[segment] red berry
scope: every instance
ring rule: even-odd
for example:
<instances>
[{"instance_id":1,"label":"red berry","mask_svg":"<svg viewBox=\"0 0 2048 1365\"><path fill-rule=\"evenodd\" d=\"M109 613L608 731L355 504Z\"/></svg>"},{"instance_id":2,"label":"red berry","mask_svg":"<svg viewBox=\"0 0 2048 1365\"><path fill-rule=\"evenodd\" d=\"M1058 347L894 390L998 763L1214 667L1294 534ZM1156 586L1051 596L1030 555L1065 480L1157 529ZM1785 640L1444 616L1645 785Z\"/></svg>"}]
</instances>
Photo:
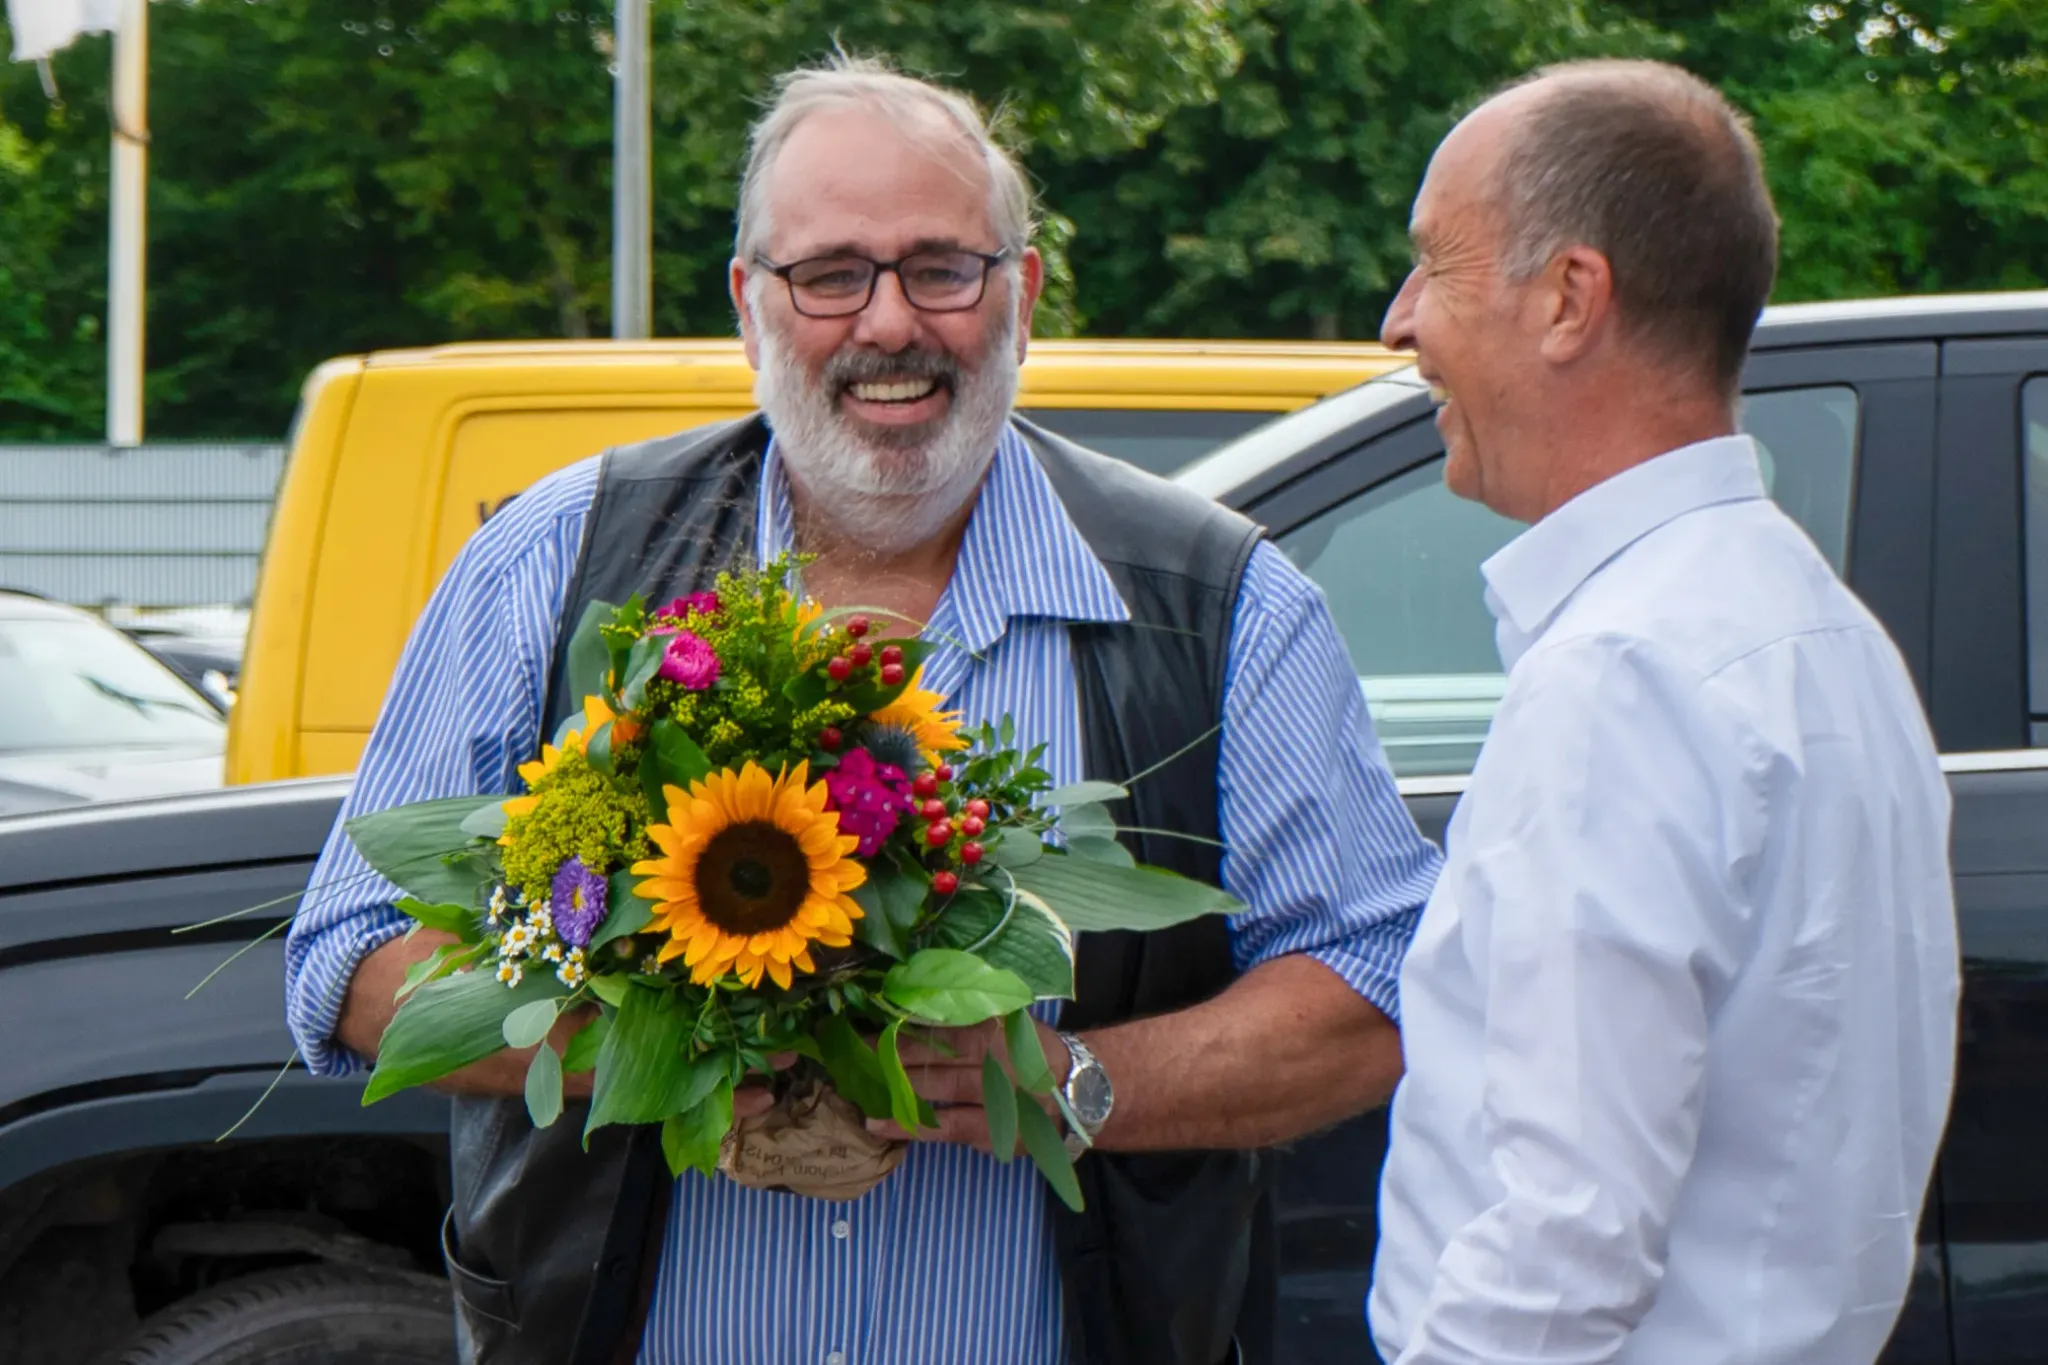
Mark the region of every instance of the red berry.
<instances>
[{"instance_id":1,"label":"red berry","mask_svg":"<svg viewBox=\"0 0 2048 1365\"><path fill-rule=\"evenodd\" d=\"M828 752L836 752L840 749L843 742L843 735L839 728L828 726L820 730L818 737L819 746Z\"/></svg>"},{"instance_id":2,"label":"red berry","mask_svg":"<svg viewBox=\"0 0 2048 1365\"><path fill-rule=\"evenodd\" d=\"M934 874L932 880L932 888L935 893L942 896L954 894L959 888L959 879L957 875L949 871L941 871Z\"/></svg>"},{"instance_id":3,"label":"red berry","mask_svg":"<svg viewBox=\"0 0 2048 1365\"><path fill-rule=\"evenodd\" d=\"M894 687L903 683L905 679L905 671L901 664L884 664L880 670L880 680L884 686Z\"/></svg>"},{"instance_id":4,"label":"red berry","mask_svg":"<svg viewBox=\"0 0 2048 1365\"><path fill-rule=\"evenodd\" d=\"M961 821L960 828L963 833L971 838L977 837L983 833L986 828L985 820L971 814Z\"/></svg>"},{"instance_id":5,"label":"red berry","mask_svg":"<svg viewBox=\"0 0 2048 1365\"><path fill-rule=\"evenodd\" d=\"M888 645L883 647L880 653L880 660L883 665L899 664L903 663L903 651L899 646Z\"/></svg>"},{"instance_id":6,"label":"red berry","mask_svg":"<svg viewBox=\"0 0 2048 1365\"><path fill-rule=\"evenodd\" d=\"M852 664L845 656L832 658L827 665L828 676L835 682L845 682L852 672Z\"/></svg>"},{"instance_id":7,"label":"red berry","mask_svg":"<svg viewBox=\"0 0 2048 1365\"><path fill-rule=\"evenodd\" d=\"M985 851L982 845L978 843L970 842L964 844L960 852L961 861L970 866L974 865L982 860Z\"/></svg>"},{"instance_id":8,"label":"red berry","mask_svg":"<svg viewBox=\"0 0 2048 1365\"><path fill-rule=\"evenodd\" d=\"M941 820L930 825L926 832L927 843L934 848L940 847L949 842L953 834L952 826L948 822Z\"/></svg>"},{"instance_id":9,"label":"red berry","mask_svg":"<svg viewBox=\"0 0 2048 1365\"><path fill-rule=\"evenodd\" d=\"M867 634L871 628L871 621L863 615L856 615L848 619L845 625L846 634L857 639Z\"/></svg>"},{"instance_id":10,"label":"red berry","mask_svg":"<svg viewBox=\"0 0 2048 1365\"><path fill-rule=\"evenodd\" d=\"M965 809L968 815L985 821L990 812L990 806L987 801L978 798L966 802Z\"/></svg>"},{"instance_id":11,"label":"red berry","mask_svg":"<svg viewBox=\"0 0 2048 1365\"><path fill-rule=\"evenodd\" d=\"M941 821L948 817L948 809L944 801L936 798L924 800L919 812L923 819L929 822Z\"/></svg>"},{"instance_id":12,"label":"red berry","mask_svg":"<svg viewBox=\"0 0 2048 1365\"><path fill-rule=\"evenodd\" d=\"M912 787L913 794L920 798L929 798L936 795L939 783L938 778L930 772L921 773L913 780Z\"/></svg>"},{"instance_id":13,"label":"red berry","mask_svg":"<svg viewBox=\"0 0 2048 1365\"><path fill-rule=\"evenodd\" d=\"M948 764L941 764L936 770L936 776L939 782L949 782L953 780L956 771Z\"/></svg>"},{"instance_id":14,"label":"red berry","mask_svg":"<svg viewBox=\"0 0 2048 1365\"><path fill-rule=\"evenodd\" d=\"M858 643L850 650L849 657L852 664L855 668L863 668L867 666L873 657L873 652L870 646L864 643Z\"/></svg>"}]
</instances>

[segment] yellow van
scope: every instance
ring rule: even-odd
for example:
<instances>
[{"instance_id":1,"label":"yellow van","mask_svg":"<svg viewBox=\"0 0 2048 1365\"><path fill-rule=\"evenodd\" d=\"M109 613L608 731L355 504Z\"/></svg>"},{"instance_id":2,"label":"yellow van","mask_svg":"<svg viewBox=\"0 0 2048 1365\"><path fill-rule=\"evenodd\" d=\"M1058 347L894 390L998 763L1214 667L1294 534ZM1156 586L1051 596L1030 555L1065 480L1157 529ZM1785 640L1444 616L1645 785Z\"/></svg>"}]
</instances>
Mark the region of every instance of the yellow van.
<instances>
[{"instance_id":1,"label":"yellow van","mask_svg":"<svg viewBox=\"0 0 2048 1365\"><path fill-rule=\"evenodd\" d=\"M752 409L752 376L736 340L490 344L386 352L330 361L307 380L269 535L228 741L227 781L238 783L351 771L357 761L412 623L461 544L503 501L545 474L610 446L745 414ZM1019 409L1073 439L1163 474L1266 419L1396 367L1399 358L1374 345L1336 343L1034 342L1022 375Z\"/></svg>"}]
</instances>

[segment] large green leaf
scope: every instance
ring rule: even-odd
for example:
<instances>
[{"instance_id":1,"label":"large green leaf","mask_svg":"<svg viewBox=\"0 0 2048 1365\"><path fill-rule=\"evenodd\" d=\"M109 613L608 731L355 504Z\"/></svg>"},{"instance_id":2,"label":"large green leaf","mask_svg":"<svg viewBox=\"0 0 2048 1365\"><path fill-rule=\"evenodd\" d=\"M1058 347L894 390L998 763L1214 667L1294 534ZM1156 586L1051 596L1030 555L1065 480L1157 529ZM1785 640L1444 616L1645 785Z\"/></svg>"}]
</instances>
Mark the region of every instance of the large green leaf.
<instances>
[{"instance_id":1,"label":"large green leaf","mask_svg":"<svg viewBox=\"0 0 2048 1365\"><path fill-rule=\"evenodd\" d=\"M397 900L396 908L424 927L454 934L466 942L476 942L480 936L478 911L468 905L449 903L431 904L408 897Z\"/></svg>"},{"instance_id":2,"label":"large green leaf","mask_svg":"<svg viewBox=\"0 0 2048 1365\"><path fill-rule=\"evenodd\" d=\"M631 888L645 878L626 869L613 874L608 882L606 918L592 935L586 951L588 956L594 957L597 950L617 939L639 932L652 920L654 903L635 894Z\"/></svg>"},{"instance_id":3,"label":"large green leaf","mask_svg":"<svg viewBox=\"0 0 2048 1365\"><path fill-rule=\"evenodd\" d=\"M965 1027L1029 1005L1036 998L1030 986L1013 972L992 965L968 953L948 948L927 948L887 972L883 992L890 1002L922 1020L945 1026Z\"/></svg>"},{"instance_id":4,"label":"large green leaf","mask_svg":"<svg viewBox=\"0 0 2048 1365\"><path fill-rule=\"evenodd\" d=\"M1068 807L1090 803L1098 803L1128 798L1129 792L1125 787L1114 783L1090 780L1061 786L1044 793L1035 800L1043 807Z\"/></svg>"},{"instance_id":5,"label":"large green leaf","mask_svg":"<svg viewBox=\"0 0 2048 1365\"><path fill-rule=\"evenodd\" d=\"M624 677L621 683L619 698L622 705L627 711L637 711L645 701L646 687L658 673L672 637L665 635L645 636L634 644L627 657Z\"/></svg>"},{"instance_id":6,"label":"large green leaf","mask_svg":"<svg viewBox=\"0 0 2048 1365\"><path fill-rule=\"evenodd\" d=\"M542 1045L536 1049L525 1079L524 1094L530 1118L536 1128L550 1127L560 1116L563 1108L563 1062L551 1046Z\"/></svg>"},{"instance_id":7,"label":"large green leaf","mask_svg":"<svg viewBox=\"0 0 2048 1365\"><path fill-rule=\"evenodd\" d=\"M988 860L998 866L1014 870L1032 865L1041 860L1045 853L1045 845L1038 835L1028 830L1013 827L1000 830L992 841L984 841Z\"/></svg>"},{"instance_id":8,"label":"large green leaf","mask_svg":"<svg viewBox=\"0 0 2048 1365\"><path fill-rule=\"evenodd\" d=\"M679 1177L684 1170L694 1169L707 1176L715 1174L722 1145L733 1124L733 1086L729 1076L720 1074L708 1093L689 1109L664 1121L662 1131L662 1147L672 1175Z\"/></svg>"},{"instance_id":9,"label":"large green leaf","mask_svg":"<svg viewBox=\"0 0 2048 1365\"><path fill-rule=\"evenodd\" d=\"M1084 1206L1078 1180L1060 1135L1052 1120L1036 1102L1025 1096L1017 1106L1018 1129L1026 1150L1054 1191L1070 1209L1079 1212Z\"/></svg>"},{"instance_id":10,"label":"large green leaf","mask_svg":"<svg viewBox=\"0 0 2048 1365\"><path fill-rule=\"evenodd\" d=\"M920 878L903 872L884 858L870 863L868 880L850 893L865 913L854 924L855 938L899 961L910 956L909 935L917 920L927 892L927 884Z\"/></svg>"},{"instance_id":11,"label":"large green leaf","mask_svg":"<svg viewBox=\"0 0 2048 1365\"><path fill-rule=\"evenodd\" d=\"M933 946L971 951L990 965L1016 973L1039 998L1067 998L1073 995L1072 936L1037 898L1022 892L1004 925L1005 899L1003 892L982 889L970 896L958 897L940 918L930 934ZM1001 925L1001 932L989 937Z\"/></svg>"},{"instance_id":12,"label":"large green leaf","mask_svg":"<svg viewBox=\"0 0 2048 1365\"><path fill-rule=\"evenodd\" d=\"M463 833L469 836L496 840L504 833L508 820L502 802L494 802L477 810L462 822L460 828Z\"/></svg>"},{"instance_id":13,"label":"large green leaf","mask_svg":"<svg viewBox=\"0 0 2048 1365\"><path fill-rule=\"evenodd\" d=\"M571 1037L562 1058L564 1071L572 1074L592 1071L596 1066L603 1043L611 1028L611 1016L600 1013L591 1018L588 1023Z\"/></svg>"},{"instance_id":14,"label":"large green leaf","mask_svg":"<svg viewBox=\"0 0 2048 1365\"><path fill-rule=\"evenodd\" d=\"M1113 838L1118 826L1101 803L1088 802L1069 806L1063 810L1058 821L1058 828L1064 838L1069 840L1081 838Z\"/></svg>"},{"instance_id":15,"label":"large green leaf","mask_svg":"<svg viewBox=\"0 0 2048 1365\"><path fill-rule=\"evenodd\" d=\"M1064 846L1071 856L1084 861L1101 863L1116 867L1129 868L1137 866L1136 859L1126 846L1113 836L1091 836L1068 837Z\"/></svg>"},{"instance_id":16,"label":"large green leaf","mask_svg":"<svg viewBox=\"0 0 2048 1365\"><path fill-rule=\"evenodd\" d=\"M1029 867L1010 869L1019 886L1040 897L1067 926L1077 931L1154 930L1215 913L1237 914L1244 909L1243 903L1225 891L1155 868L1128 868L1067 856L1048 856Z\"/></svg>"},{"instance_id":17,"label":"large green leaf","mask_svg":"<svg viewBox=\"0 0 2048 1365\"><path fill-rule=\"evenodd\" d=\"M610 652L600 628L617 610L610 604L593 600L586 607L571 637L567 661L566 695L577 700L579 706L584 697L604 693L611 664Z\"/></svg>"},{"instance_id":18,"label":"large green leaf","mask_svg":"<svg viewBox=\"0 0 2048 1365\"><path fill-rule=\"evenodd\" d=\"M503 1022L510 1013L524 1005L562 995L565 991L551 974L532 973L518 987L505 987L490 971L474 969L421 986L399 1008L380 1043L375 1068L362 1098L366 1105L403 1089L437 1080L504 1048Z\"/></svg>"},{"instance_id":19,"label":"large green leaf","mask_svg":"<svg viewBox=\"0 0 2048 1365\"><path fill-rule=\"evenodd\" d=\"M700 747L684 730L671 719L664 717L653 724L650 733L650 745L662 782L688 790L691 784L704 778L712 769L712 764ZM665 805L656 804L655 823L666 823L667 815Z\"/></svg>"},{"instance_id":20,"label":"large green leaf","mask_svg":"<svg viewBox=\"0 0 2048 1365\"><path fill-rule=\"evenodd\" d=\"M870 1118L890 1118L894 1112L888 1082L877 1054L860 1036L850 1019L843 1015L832 1015L820 1022L814 1032L820 1060L826 1068L838 1093L859 1108Z\"/></svg>"},{"instance_id":21,"label":"large green leaf","mask_svg":"<svg viewBox=\"0 0 2048 1365\"><path fill-rule=\"evenodd\" d=\"M429 956L409 966L394 999L402 1001L427 982L439 979L454 971L470 966L489 949L486 943L463 944L442 944Z\"/></svg>"},{"instance_id":22,"label":"large green leaf","mask_svg":"<svg viewBox=\"0 0 2048 1365\"><path fill-rule=\"evenodd\" d=\"M1008 1163L1015 1154L1018 1118L1018 1095L1010 1079L1004 1072L994 1052L985 1053L982 1071L983 1103L991 1141L991 1150L999 1162Z\"/></svg>"},{"instance_id":23,"label":"large green leaf","mask_svg":"<svg viewBox=\"0 0 2048 1365\"><path fill-rule=\"evenodd\" d=\"M1011 1069L1020 1087L1029 1092L1042 1095L1052 1093L1055 1083L1039 1036L1037 1022L1028 1011L1020 1010L1005 1016L1003 1022L1004 1048L1009 1057Z\"/></svg>"},{"instance_id":24,"label":"large green leaf","mask_svg":"<svg viewBox=\"0 0 2048 1365\"><path fill-rule=\"evenodd\" d=\"M611 1123L656 1123L682 1112L709 1090L711 1081L700 1082L699 1072L708 1068L722 1075L722 1063L710 1058L692 1060L684 1051L696 1020L670 992L629 985L601 1047L586 1134Z\"/></svg>"},{"instance_id":25,"label":"large green leaf","mask_svg":"<svg viewBox=\"0 0 2048 1365\"><path fill-rule=\"evenodd\" d=\"M476 795L416 802L354 817L345 824L348 835L370 865L416 899L429 904L478 904L480 888L487 876L467 858L458 857L452 864L443 860L468 848L472 837L463 830L464 823L479 810L504 802L501 795Z\"/></svg>"},{"instance_id":26,"label":"large green leaf","mask_svg":"<svg viewBox=\"0 0 2048 1365\"><path fill-rule=\"evenodd\" d=\"M898 1126L909 1132L915 1132L920 1127L921 1105L900 1058L899 1039L903 1021L899 1019L891 1022L881 1034L877 1051L890 1102L890 1114Z\"/></svg>"}]
</instances>

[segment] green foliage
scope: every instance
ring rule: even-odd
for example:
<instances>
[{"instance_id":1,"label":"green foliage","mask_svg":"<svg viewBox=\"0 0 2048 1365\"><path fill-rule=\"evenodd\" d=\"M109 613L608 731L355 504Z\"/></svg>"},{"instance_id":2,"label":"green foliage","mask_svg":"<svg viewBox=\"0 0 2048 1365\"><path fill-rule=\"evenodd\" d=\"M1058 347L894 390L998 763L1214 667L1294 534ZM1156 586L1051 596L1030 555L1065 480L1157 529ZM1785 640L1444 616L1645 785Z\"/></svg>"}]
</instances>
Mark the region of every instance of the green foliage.
<instances>
[{"instance_id":1,"label":"green foliage","mask_svg":"<svg viewBox=\"0 0 2048 1365\"><path fill-rule=\"evenodd\" d=\"M400 1007L380 1042L376 1064L362 1101L366 1105L408 1087L430 1083L504 1048L503 1024L509 1014L536 1001L548 1001L564 992L551 976L536 974L512 989L501 984L487 971L468 971L421 986Z\"/></svg>"},{"instance_id":2,"label":"green foliage","mask_svg":"<svg viewBox=\"0 0 2048 1365\"><path fill-rule=\"evenodd\" d=\"M373 868L427 905L474 903L478 876L466 851L472 838L464 832L463 824L481 808L501 802L502 797L474 796L425 801L354 817L345 826L350 839Z\"/></svg>"}]
</instances>

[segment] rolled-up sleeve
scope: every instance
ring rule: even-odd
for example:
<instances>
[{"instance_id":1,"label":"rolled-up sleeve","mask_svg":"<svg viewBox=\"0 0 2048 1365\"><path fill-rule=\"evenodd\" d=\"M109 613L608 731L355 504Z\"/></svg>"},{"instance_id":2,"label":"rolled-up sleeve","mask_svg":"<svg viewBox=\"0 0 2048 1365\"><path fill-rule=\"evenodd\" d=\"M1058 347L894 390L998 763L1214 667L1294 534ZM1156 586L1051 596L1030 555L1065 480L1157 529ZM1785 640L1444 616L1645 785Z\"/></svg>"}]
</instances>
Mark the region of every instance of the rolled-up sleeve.
<instances>
[{"instance_id":1,"label":"rolled-up sleeve","mask_svg":"<svg viewBox=\"0 0 2048 1365\"><path fill-rule=\"evenodd\" d=\"M414 626L344 805L321 853L286 942L286 1013L304 1062L316 1074L347 1074L364 1061L333 1040L349 982L363 958L410 925L392 905L400 890L368 866L346 834L344 823L358 815L419 800L511 790L518 764L536 744L556 626L596 482L596 462L585 462L537 484L498 513L465 545Z\"/></svg>"},{"instance_id":2,"label":"rolled-up sleeve","mask_svg":"<svg viewBox=\"0 0 2048 1365\"><path fill-rule=\"evenodd\" d=\"M1233 949L1240 971L1288 953L1306 953L1329 967L1390 1018L1399 1019L1398 979L1403 956L1441 865L1440 852L1415 828L1374 734L1360 685L1320 590L1273 546L1261 543L1250 560L1240 592L1226 674L1219 782L1224 884L1249 907L1232 921Z\"/></svg>"}]
</instances>

